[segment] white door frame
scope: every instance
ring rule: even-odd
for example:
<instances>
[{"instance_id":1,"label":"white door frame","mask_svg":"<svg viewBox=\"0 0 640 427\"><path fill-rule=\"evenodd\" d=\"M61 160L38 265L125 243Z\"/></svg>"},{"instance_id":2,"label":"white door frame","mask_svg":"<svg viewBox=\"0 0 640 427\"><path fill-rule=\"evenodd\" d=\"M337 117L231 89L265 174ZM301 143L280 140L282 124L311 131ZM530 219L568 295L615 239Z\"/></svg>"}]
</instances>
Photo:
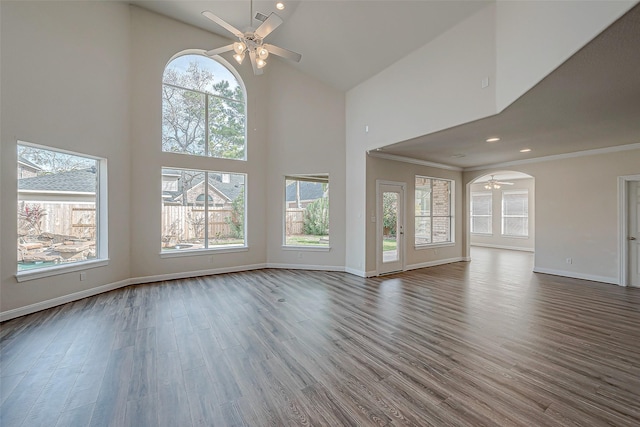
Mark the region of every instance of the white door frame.
<instances>
[{"instance_id":1,"label":"white door frame","mask_svg":"<svg viewBox=\"0 0 640 427\"><path fill-rule=\"evenodd\" d=\"M628 212L629 204L627 188L630 181L640 181L640 174L638 175L630 175L618 177L618 198L619 204L618 208L619 216L619 234L618 238L619 242L619 254L620 265L618 283L621 286L629 286L629 264L628 259L629 255L627 235L628 231Z\"/></svg>"},{"instance_id":2,"label":"white door frame","mask_svg":"<svg viewBox=\"0 0 640 427\"><path fill-rule=\"evenodd\" d=\"M380 249L382 246L383 239L382 232L383 217L382 212L382 203L380 189L380 185L388 185L401 187L402 194L401 217L403 228L403 230L406 230L406 190L407 184L403 182L380 180L376 180L376 266L376 275L380 275L380 267L382 263L382 253ZM399 259L401 263L401 271L406 271L406 259L405 255L406 251L406 233L403 234L397 236L398 242L397 246Z\"/></svg>"}]
</instances>

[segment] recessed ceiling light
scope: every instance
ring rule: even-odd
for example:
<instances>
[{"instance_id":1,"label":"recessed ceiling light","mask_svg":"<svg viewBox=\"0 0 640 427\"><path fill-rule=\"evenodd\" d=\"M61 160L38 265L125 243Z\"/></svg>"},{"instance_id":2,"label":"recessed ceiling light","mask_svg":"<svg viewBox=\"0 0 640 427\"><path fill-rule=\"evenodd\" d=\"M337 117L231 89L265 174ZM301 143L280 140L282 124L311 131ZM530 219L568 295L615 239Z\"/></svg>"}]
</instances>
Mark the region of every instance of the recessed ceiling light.
<instances>
[{"instance_id":1,"label":"recessed ceiling light","mask_svg":"<svg viewBox=\"0 0 640 427\"><path fill-rule=\"evenodd\" d=\"M492 137L487 139L486 138L486 142L495 142L500 141L500 138L498 137Z\"/></svg>"},{"instance_id":2,"label":"recessed ceiling light","mask_svg":"<svg viewBox=\"0 0 640 427\"><path fill-rule=\"evenodd\" d=\"M529 148L523 148L525 149L521 149L520 152L523 153L529 152L533 151Z\"/></svg>"},{"instance_id":3,"label":"recessed ceiling light","mask_svg":"<svg viewBox=\"0 0 640 427\"><path fill-rule=\"evenodd\" d=\"M284 3L280 1L276 3L276 8L279 10L283 10L285 7Z\"/></svg>"}]
</instances>

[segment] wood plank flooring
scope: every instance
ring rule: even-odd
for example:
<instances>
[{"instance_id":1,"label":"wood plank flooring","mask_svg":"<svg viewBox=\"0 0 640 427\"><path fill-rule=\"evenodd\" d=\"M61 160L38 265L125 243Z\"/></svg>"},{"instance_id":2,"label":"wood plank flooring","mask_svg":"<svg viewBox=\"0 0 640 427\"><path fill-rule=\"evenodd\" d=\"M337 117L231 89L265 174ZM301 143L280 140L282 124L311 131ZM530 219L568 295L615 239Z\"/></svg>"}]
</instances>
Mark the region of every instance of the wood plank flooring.
<instances>
[{"instance_id":1,"label":"wood plank flooring","mask_svg":"<svg viewBox=\"0 0 640 427\"><path fill-rule=\"evenodd\" d=\"M1 365L0 426L27 426L369 426L535 426L640 426L640 290L532 273L532 254L474 248L471 262L439 266L380 278L364 279L343 273L280 270L263 270L131 286L3 323L0 331Z\"/></svg>"}]
</instances>

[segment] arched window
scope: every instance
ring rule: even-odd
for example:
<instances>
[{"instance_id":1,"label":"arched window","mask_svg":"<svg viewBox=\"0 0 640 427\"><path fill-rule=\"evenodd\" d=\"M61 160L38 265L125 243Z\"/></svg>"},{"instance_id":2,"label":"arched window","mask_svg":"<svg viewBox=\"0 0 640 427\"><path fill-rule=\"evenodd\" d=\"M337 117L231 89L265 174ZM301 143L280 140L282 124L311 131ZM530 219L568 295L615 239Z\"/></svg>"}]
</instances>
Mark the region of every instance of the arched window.
<instances>
[{"instance_id":1,"label":"arched window","mask_svg":"<svg viewBox=\"0 0 640 427\"><path fill-rule=\"evenodd\" d=\"M202 55L188 54L177 57L168 63L164 71L162 93L163 101L162 150L166 152L231 159L246 160L246 106L244 86L234 74L220 62Z\"/></svg>"}]
</instances>

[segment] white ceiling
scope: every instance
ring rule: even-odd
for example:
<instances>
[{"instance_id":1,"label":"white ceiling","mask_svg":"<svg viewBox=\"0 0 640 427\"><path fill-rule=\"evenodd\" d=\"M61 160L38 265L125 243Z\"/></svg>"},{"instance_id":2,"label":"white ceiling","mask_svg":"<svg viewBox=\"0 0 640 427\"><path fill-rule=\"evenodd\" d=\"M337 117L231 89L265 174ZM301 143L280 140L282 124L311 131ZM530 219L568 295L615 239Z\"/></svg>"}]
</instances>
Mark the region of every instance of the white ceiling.
<instances>
[{"instance_id":1,"label":"white ceiling","mask_svg":"<svg viewBox=\"0 0 640 427\"><path fill-rule=\"evenodd\" d=\"M372 0L284 0L286 7L282 12L275 9L276 0L271 1L255 0L253 4L253 16L257 10L266 15L274 11L284 19L284 23L267 38L267 42L301 53L301 63L292 65L339 90L348 90L381 71L406 55L424 45L485 6L490 1L434 0ZM228 32L201 15L202 11L209 10L240 30L247 28L250 22L250 0L238 0L186 1L182 0L161 1L137 0L129 3L142 7L223 36L233 38ZM219 46L193 46L208 50ZM253 19L252 26L256 27L261 23Z\"/></svg>"},{"instance_id":2,"label":"white ceiling","mask_svg":"<svg viewBox=\"0 0 640 427\"><path fill-rule=\"evenodd\" d=\"M468 168L640 142L640 5L638 5L500 114L471 123L384 147L382 152L464 168ZM341 90L348 90L420 47L487 5L491 1L425 0L406 1L398 0L288 0L284 11L276 12L286 21L268 37L269 42L303 54L302 61L293 65L304 72ZM243 31L250 22L250 4L249 0L205 1L140 1L131 3L224 36L231 36L226 31L201 15L203 10L209 10ZM253 9L266 15L275 10L275 1L254 1ZM499 134L501 141L489 144L484 139ZM210 45L193 47L211 49L220 46ZM530 153L519 153L522 148L532 148ZM253 20L254 28L261 23Z\"/></svg>"}]
</instances>

